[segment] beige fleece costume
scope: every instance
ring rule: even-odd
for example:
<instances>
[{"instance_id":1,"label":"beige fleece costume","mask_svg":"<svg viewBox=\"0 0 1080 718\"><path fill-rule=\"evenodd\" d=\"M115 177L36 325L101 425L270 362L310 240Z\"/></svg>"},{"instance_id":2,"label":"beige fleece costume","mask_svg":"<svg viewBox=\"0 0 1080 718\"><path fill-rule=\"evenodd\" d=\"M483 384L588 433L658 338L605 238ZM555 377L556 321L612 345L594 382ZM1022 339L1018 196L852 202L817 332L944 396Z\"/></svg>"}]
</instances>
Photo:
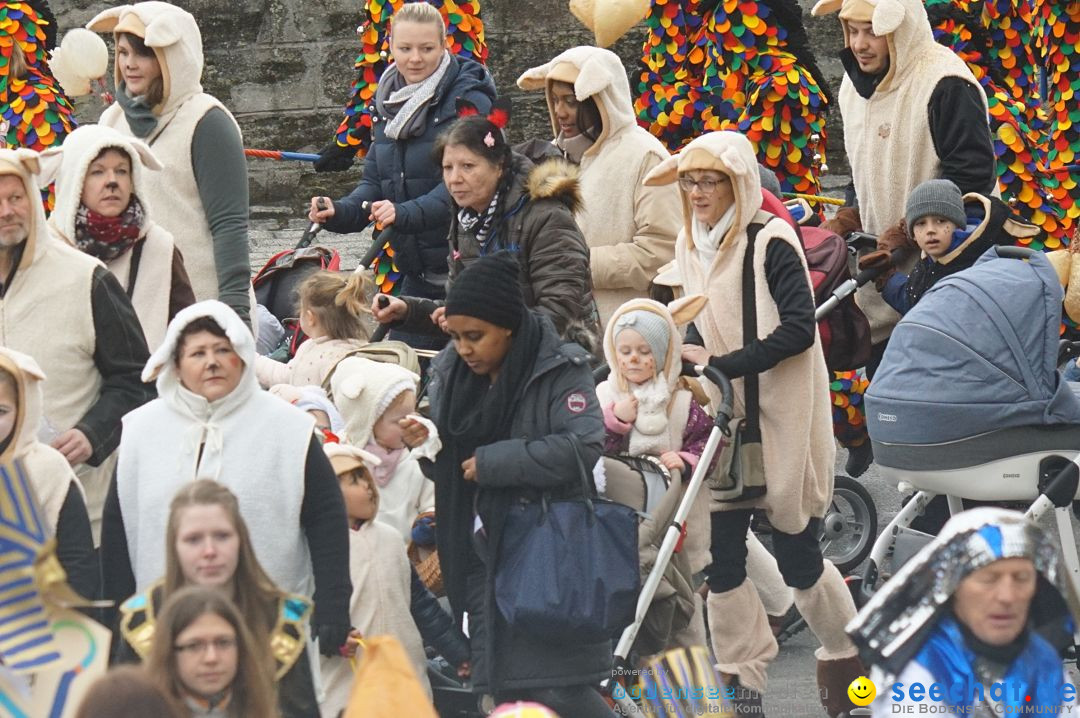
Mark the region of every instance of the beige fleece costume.
<instances>
[{"instance_id":1,"label":"beige fleece costume","mask_svg":"<svg viewBox=\"0 0 1080 718\"><path fill-rule=\"evenodd\" d=\"M43 207L40 202L31 202L32 214L28 236L18 269L0 304L0 345L31 355L50 379L44 387L44 420L56 436L73 427L99 398L103 380L94 360L96 338L91 299L93 271L102 265L99 261L52 237L48 231ZM75 469L87 495L87 507L97 541L102 508L115 463L115 451L96 468L82 463ZM38 197L39 155L30 149L0 150L0 175L16 176L22 181L28 196Z\"/></svg>"},{"instance_id":2,"label":"beige fleece costume","mask_svg":"<svg viewBox=\"0 0 1080 718\"><path fill-rule=\"evenodd\" d=\"M68 136L63 145L44 151L41 156L43 180L56 179L56 204L48 222L49 228L59 239L75 247L75 223L89 166L106 148L116 148L126 153L131 162L133 191L143 206L145 221L140 231L142 250L131 298L149 348L157 347L164 338L169 318L169 300L171 293L172 265L175 246L172 235L151 219L154 213L150 202L140 190L148 180L147 169L155 173L163 167L147 145L141 141L112 128L100 125L84 125ZM124 288L128 287L132 254L131 249L105 264Z\"/></svg>"},{"instance_id":3,"label":"beige fleece costume","mask_svg":"<svg viewBox=\"0 0 1080 718\"><path fill-rule=\"evenodd\" d=\"M841 9L844 17L865 17L868 11L875 35L887 37L890 58L888 71L868 100L860 95L845 73L838 98L844 125L845 151L850 162L862 225L866 232L878 235L904 218L907 196L920 182L941 177L940 159L931 141L928 108L930 98L940 80L946 77L959 77L978 87L977 81L965 63L949 49L935 42L923 3L919 0L820 0L813 8L813 15L824 15ZM870 284L859 289L857 300L870 322L874 344L885 340L900 317ZM847 44L847 20L841 19Z\"/></svg>"},{"instance_id":4,"label":"beige fleece costume","mask_svg":"<svg viewBox=\"0 0 1080 718\"><path fill-rule=\"evenodd\" d=\"M115 7L99 13L86 26L91 30L101 33L129 32L143 38L146 46L153 50L160 64L164 86L164 100L153 109L158 125L145 139L164 166L163 170L145 178L145 190L141 197L150 200L155 209L155 221L171 233L183 256L195 296L198 301L218 298L218 279L213 249L213 239L195 179L191 158L192 137L199 122L212 108L219 108L235 121L221 102L204 92L201 83L204 62L201 34L193 16L182 8L163 2L151 1ZM99 122L132 136L123 108L115 102L101 114ZM114 64L114 80L118 87L121 81L120 69Z\"/></svg>"},{"instance_id":5,"label":"beige fleece costume","mask_svg":"<svg viewBox=\"0 0 1080 718\"><path fill-rule=\"evenodd\" d=\"M0 455L0 463L6 463L16 458L22 461L42 510L49 532L55 535L61 509L73 483L82 490L76 475L62 454L39 441L37 435L42 415L44 373L32 357L14 350L0 347L0 368L14 376L17 387L17 415L10 443Z\"/></svg>"},{"instance_id":6,"label":"beige fleece costume","mask_svg":"<svg viewBox=\"0 0 1080 718\"><path fill-rule=\"evenodd\" d=\"M760 179L753 147L745 137L733 132L714 132L695 139L679 155L659 165L645 180L649 183L674 183L678 175L692 170L716 170L729 176L734 196L734 223L720 242L708 271L704 271L692 235L693 216L687 195L683 193L684 228L676 243L676 259L687 295L704 294L710 301L694 321L711 355L723 355L744 347L741 315L743 262L747 244L746 226L755 221L764 225L757 235L753 256L758 335L764 338L780 325L779 314L765 275L765 250L771 241L786 242L806 267L801 245L789 224L761 210ZM760 415L767 493L758 500L739 503L714 503L713 511L763 507L774 527L787 534L802 533L811 517L823 517L831 496L835 448L832 436L827 371L817 335L812 346L759 375ZM709 594L707 608L719 670L737 677L741 684L763 692L767 686L766 667L778 651L762 603L749 579L732 590ZM845 623L855 615L855 607L838 571L826 560L823 572L809 588L795 590L795 603L822 645L818 652L818 682L834 699L859 673L856 649L844 632ZM745 415L742 379L733 382L736 418ZM839 716L839 707L829 706L829 715Z\"/></svg>"},{"instance_id":7,"label":"beige fleece costume","mask_svg":"<svg viewBox=\"0 0 1080 718\"><path fill-rule=\"evenodd\" d=\"M545 89L554 134L559 134L549 87L554 80L573 85L578 101L593 97L604 123L600 134L580 160L580 179L583 202L575 218L589 246L592 281L601 321L606 324L614 309L629 299L646 296L648 286L660 267L672 259L680 218L676 187L642 185L642 181L649 171L670 155L657 138L636 124L629 84L621 60L613 52L585 45L567 50L545 64L528 70L518 78L518 86L526 90Z\"/></svg>"}]
</instances>

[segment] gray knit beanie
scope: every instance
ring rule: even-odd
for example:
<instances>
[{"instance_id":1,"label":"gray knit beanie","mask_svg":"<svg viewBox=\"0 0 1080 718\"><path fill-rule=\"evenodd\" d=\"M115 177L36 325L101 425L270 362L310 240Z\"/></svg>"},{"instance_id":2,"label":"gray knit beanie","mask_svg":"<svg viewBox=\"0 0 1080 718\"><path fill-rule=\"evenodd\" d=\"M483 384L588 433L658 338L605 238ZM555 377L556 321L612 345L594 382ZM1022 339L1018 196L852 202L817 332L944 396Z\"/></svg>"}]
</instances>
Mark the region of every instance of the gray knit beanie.
<instances>
[{"instance_id":1,"label":"gray knit beanie","mask_svg":"<svg viewBox=\"0 0 1080 718\"><path fill-rule=\"evenodd\" d=\"M782 199L782 192L780 183L774 171L771 169L759 163L758 167L761 187L770 192L778 198Z\"/></svg>"},{"instance_id":2,"label":"gray knit beanie","mask_svg":"<svg viewBox=\"0 0 1080 718\"><path fill-rule=\"evenodd\" d=\"M905 218L909 235L913 236L913 226L916 221L929 215L940 216L954 223L959 228L965 227L967 223L962 194L957 185L950 180L934 179L919 184L910 194L907 200Z\"/></svg>"},{"instance_id":3,"label":"gray knit beanie","mask_svg":"<svg viewBox=\"0 0 1080 718\"><path fill-rule=\"evenodd\" d=\"M619 334L626 329L632 329L638 332L648 343L656 360L656 368L658 373L662 373L666 364L670 341L670 330L667 320L654 312L645 310L633 310L621 315L616 319L615 327L612 337L613 342L617 341Z\"/></svg>"}]
</instances>

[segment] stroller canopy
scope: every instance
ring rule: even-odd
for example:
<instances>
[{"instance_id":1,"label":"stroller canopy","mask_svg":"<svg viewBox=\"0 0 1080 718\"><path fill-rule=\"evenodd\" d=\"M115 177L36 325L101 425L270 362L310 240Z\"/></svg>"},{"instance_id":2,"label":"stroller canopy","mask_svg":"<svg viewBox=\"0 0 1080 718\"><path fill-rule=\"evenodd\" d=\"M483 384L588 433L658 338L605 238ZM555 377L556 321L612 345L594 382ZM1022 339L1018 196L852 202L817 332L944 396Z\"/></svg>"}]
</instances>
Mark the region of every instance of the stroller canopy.
<instances>
[{"instance_id":1,"label":"stroller canopy","mask_svg":"<svg viewBox=\"0 0 1080 718\"><path fill-rule=\"evenodd\" d=\"M1080 401L1055 370L1063 293L1054 269L1041 252L1024 261L999 257L997 247L992 247L969 269L946 278L933 286L895 328L879 368L865 396L868 429L872 440L885 443L930 444L956 440L999 429L1029 425L1080 424Z\"/></svg>"}]
</instances>

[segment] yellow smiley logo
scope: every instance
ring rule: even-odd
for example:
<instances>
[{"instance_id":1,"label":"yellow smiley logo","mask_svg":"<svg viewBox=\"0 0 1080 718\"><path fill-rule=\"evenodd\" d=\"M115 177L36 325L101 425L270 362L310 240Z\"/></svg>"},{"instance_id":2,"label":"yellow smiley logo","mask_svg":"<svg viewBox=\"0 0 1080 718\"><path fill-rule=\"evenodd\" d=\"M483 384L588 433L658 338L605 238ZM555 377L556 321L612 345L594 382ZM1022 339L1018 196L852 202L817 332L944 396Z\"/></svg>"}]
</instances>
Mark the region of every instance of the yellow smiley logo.
<instances>
[{"instance_id":1,"label":"yellow smiley logo","mask_svg":"<svg viewBox=\"0 0 1080 718\"><path fill-rule=\"evenodd\" d=\"M871 680L864 676L860 676L853 681L849 686L847 692L849 698L853 704L860 707L869 705L876 698L876 686Z\"/></svg>"}]
</instances>

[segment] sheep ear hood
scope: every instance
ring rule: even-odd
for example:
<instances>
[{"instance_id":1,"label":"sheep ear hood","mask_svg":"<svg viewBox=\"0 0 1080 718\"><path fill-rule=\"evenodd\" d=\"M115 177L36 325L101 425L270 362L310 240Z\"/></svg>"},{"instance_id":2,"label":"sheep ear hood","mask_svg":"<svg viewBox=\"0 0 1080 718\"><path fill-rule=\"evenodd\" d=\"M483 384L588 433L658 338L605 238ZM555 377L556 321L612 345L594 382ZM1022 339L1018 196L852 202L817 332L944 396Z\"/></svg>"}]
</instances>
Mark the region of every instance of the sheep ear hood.
<instances>
[{"instance_id":1,"label":"sheep ear hood","mask_svg":"<svg viewBox=\"0 0 1080 718\"><path fill-rule=\"evenodd\" d=\"M16 149L0 149L0 176L15 176L22 182L25 192L31 206L30 221L26 243L18 270L22 270L28 267L45 252L50 240L47 228L44 207L38 190L43 187L39 179L41 168L40 156L38 152L25 148Z\"/></svg>"},{"instance_id":2,"label":"sheep ear hood","mask_svg":"<svg viewBox=\"0 0 1080 718\"><path fill-rule=\"evenodd\" d=\"M607 138L627 127L636 126L632 97L625 69L619 57L609 50L591 46L581 46L568 49L545 64L529 69L518 78L517 85L524 90L545 90L553 136L557 136L559 131L555 116L551 87L553 82L563 82L573 86L576 99L580 102L592 98L597 106L603 125L599 134L588 154L600 147Z\"/></svg>"},{"instance_id":3,"label":"sheep ear hood","mask_svg":"<svg viewBox=\"0 0 1080 718\"><path fill-rule=\"evenodd\" d=\"M75 234L75 218L81 204L81 197L90 165L104 150L112 148L123 151L130 158L134 196L138 196L147 217L152 217L152 210L145 195L139 192L144 185L145 170L158 171L163 166L145 142L103 125L85 125L79 127L67 137L63 145L46 150L41 154L42 182L56 181L56 202L54 210L49 219L49 223L65 242L74 244Z\"/></svg>"},{"instance_id":4,"label":"sheep ear hood","mask_svg":"<svg viewBox=\"0 0 1080 718\"><path fill-rule=\"evenodd\" d=\"M148 48L153 49L161 67L164 93L162 103L153 109L158 116L169 114L191 97L204 91L201 84L204 62L201 33L193 14L167 2L151 1L111 8L100 13L87 24L86 28L99 33L112 33L114 37L121 33L130 33L141 37ZM119 88L122 78L114 59L114 81Z\"/></svg>"},{"instance_id":5,"label":"sheep ear hood","mask_svg":"<svg viewBox=\"0 0 1080 718\"><path fill-rule=\"evenodd\" d=\"M373 427L382 414L397 396L407 390L415 391L420 378L414 373L396 364L376 361L361 357L347 357L337 364L331 379L331 392L333 401L340 411L345 423L345 434L347 442L359 446L365 446L372 438Z\"/></svg>"},{"instance_id":6,"label":"sheep ear hood","mask_svg":"<svg viewBox=\"0 0 1080 718\"><path fill-rule=\"evenodd\" d=\"M42 384L46 376L34 358L26 354L4 347L0 347L0 369L9 373L14 379L16 387L16 418L12 433L12 439L0 455L0 462L6 462L17 456L21 456L37 439L37 434L43 415L43 395Z\"/></svg>"},{"instance_id":7,"label":"sheep ear hood","mask_svg":"<svg viewBox=\"0 0 1080 718\"><path fill-rule=\"evenodd\" d=\"M756 155L750 141L743 135L730 131L719 131L705 134L697 138L684 147L680 153L664 160L650 171L642 183L648 186L662 185L676 182L682 173L697 170L710 170L722 172L730 178L734 194L736 216L731 232L743 231L762 204L761 186ZM680 189L683 202L685 230L687 241L691 238L692 214L688 194Z\"/></svg>"},{"instance_id":8,"label":"sheep ear hood","mask_svg":"<svg viewBox=\"0 0 1080 718\"><path fill-rule=\"evenodd\" d=\"M875 35L887 38L890 57L890 66L886 75L877 86L876 92L884 92L895 84L895 78L905 75L916 60L935 42L925 7L920 0L820 0L812 9L813 16L822 16L838 11L844 32L846 47L850 46L848 21L870 22Z\"/></svg>"},{"instance_id":9,"label":"sheep ear hood","mask_svg":"<svg viewBox=\"0 0 1080 718\"><path fill-rule=\"evenodd\" d=\"M653 313L665 320L668 328L668 343L666 360L663 366L657 366L657 374L665 378L671 390L674 391L681 369L681 335L671 314L665 305L649 299L640 298L630 300L619 307L606 322L603 346L606 362L611 370L610 380L618 391L624 394L630 391L627 382L618 372L617 355L615 348L615 342L618 332L633 326L620 326L620 318L631 312L642 311Z\"/></svg>"},{"instance_id":10,"label":"sheep ear hood","mask_svg":"<svg viewBox=\"0 0 1080 718\"><path fill-rule=\"evenodd\" d=\"M154 350L142 372L142 382L156 381L159 395L173 394L180 381L174 358L181 331L194 320L204 317L210 317L224 330L236 353L244 363L244 374L234 394L242 391L258 391L259 387L254 371L256 352L254 339L249 328L231 308L218 300L205 300L189 306L177 313L169 324L162 344Z\"/></svg>"},{"instance_id":11,"label":"sheep ear hood","mask_svg":"<svg viewBox=\"0 0 1080 718\"><path fill-rule=\"evenodd\" d=\"M594 33L596 45L605 48L614 43L635 25L644 20L649 11L650 4L648 0L570 0L569 7L570 11L579 21Z\"/></svg>"}]
</instances>

